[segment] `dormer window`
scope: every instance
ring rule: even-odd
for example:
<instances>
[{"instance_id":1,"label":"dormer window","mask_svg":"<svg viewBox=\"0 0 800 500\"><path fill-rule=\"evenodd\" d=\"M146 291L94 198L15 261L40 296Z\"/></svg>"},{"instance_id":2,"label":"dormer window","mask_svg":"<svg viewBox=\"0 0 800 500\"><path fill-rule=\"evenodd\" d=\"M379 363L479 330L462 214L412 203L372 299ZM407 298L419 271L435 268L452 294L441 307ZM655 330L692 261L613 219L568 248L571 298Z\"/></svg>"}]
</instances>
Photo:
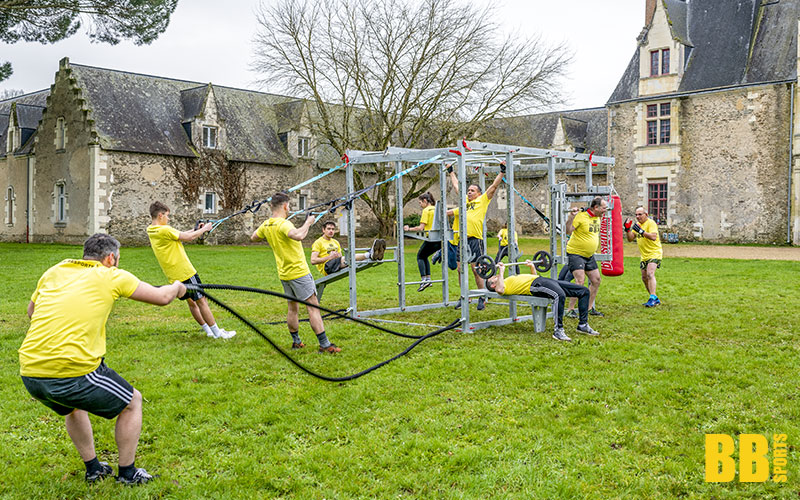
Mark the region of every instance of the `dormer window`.
<instances>
[{"instance_id":1,"label":"dormer window","mask_svg":"<svg viewBox=\"0 0 800 500\"><path fill-rule=\"evenodd\" d=\"M656 76L669 74L670 70L670 49L663 49L650 51L650 76Z\"/></svg>"},{"instance_id":2,"label":"dormer window","mask_svg":"<svg viewBox=\"0 0 800 500\"><path fill-rule=\"evenodd\" d=\"M310 153L310 138L306 137L299 137L298 140L298 157L309 157Z\"/></svg>"},{"instance_id":3,"label":"dormer window","mask_svg":"<svg viewBox=\"0 0 800 500\"><path fill-rule=\"evenodd\" d=\"M217 134L218 130L217 127L209 126L203 126L203 147L211 149L217 149Z\"/></svg>"}]
</instances>

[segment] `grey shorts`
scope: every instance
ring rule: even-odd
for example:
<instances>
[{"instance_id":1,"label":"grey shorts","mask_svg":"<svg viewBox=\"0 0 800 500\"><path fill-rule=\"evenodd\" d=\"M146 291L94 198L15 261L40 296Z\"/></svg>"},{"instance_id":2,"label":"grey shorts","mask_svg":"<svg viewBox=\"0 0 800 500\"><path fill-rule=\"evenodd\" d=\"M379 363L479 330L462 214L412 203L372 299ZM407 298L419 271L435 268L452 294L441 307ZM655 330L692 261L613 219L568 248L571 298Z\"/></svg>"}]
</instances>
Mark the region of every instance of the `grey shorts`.
<instances>
[{"instance_id":1,"label":"grey shorts","mask_svg":"<svg viewBox=\"0 0 800 500\"><path fill-rule=\"evenodd\" d=\"M598 269L598 265L593 254L589 259L580 255L576 254L567 253L569 271L575 273L573 272L577 270L581 270L590 271Z\"/></svg>"},{"instance_id":2,"label":"grey shorts","mask_svg":"<svg viewBox=\"0 0 800 500\"><path fill-rule=\"evenodd\" d=\"M112 419L118 416L131 402L134 388L124 379L102 361L96 370L84 376L64 378L21 377L26 388L33 397L60 415L67 415L77 408L107 419Z\"/></svg>"},{"instance_id":3,"label":"grey shorts","mask_svg":"<svg viewBox=\"0 0 800 500\"><path fill-rule=\"evenodd\" d=\"M286 281L282 280L281 281L285 294L302 300L306 300L316 293L316 287L312 275L310 274L291 280Z\"/></svg>"}]
</instances>

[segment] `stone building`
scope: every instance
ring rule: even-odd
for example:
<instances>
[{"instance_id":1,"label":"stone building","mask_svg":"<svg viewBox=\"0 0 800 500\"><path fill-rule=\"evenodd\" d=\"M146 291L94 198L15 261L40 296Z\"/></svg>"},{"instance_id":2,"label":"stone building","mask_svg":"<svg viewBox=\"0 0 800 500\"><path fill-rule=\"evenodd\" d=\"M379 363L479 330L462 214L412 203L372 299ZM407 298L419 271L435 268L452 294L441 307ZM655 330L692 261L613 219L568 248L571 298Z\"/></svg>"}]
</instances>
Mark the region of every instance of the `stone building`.
<instances>
[{"instance_id":1,"label":"stone building","mask_svg":"<svg viewBox=\"0 0 800 500\"><path fill-rule=\"evenodd\" d=\"M723 242L800 243L800 174L797 139L798 28L799 4L797 0L645 0L645 25L631 61L608 102L608 154L615 157L614 184L627 208L642 203L665 231L678 233L680 238Z\"/></svg>"}]
</instances>

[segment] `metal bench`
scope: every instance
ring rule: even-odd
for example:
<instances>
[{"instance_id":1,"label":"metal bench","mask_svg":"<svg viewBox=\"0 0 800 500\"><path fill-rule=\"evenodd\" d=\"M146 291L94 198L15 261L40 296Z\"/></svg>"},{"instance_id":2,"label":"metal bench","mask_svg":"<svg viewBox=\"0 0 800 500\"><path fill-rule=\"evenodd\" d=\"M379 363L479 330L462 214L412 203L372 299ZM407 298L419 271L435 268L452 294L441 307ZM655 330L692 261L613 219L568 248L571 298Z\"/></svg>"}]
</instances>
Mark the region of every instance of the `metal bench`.
<instances>
[{"instance_id":1,"label":"metal bench","mask_svg":"<svg viewBox=\"0 0 800 500\"><path fill-rule=\"evenodd\" d=\"M518 316L517 321L521 320L532 319L534 324L534 330L536 333L545 331L546 320L548 316L552 317L553 313L547 314L548 306L554 305L552 299L528 295L502 295L485 289L469 290L469 297L484 297L488 299L499 299L526 303L531 306L532 312L531 316ZM508 318L504 318L499 320L480 322L480 326L491 326L495 321L497 325L509 323Z\"/></svg>"},{"instance_id":2,"label":"metal bench","mask_svg":"<svg viewBox=\"0 0 800 500\"><path fill-rule=\"evenodd\" d=\"M327 275L315 280L316 294L319 301L322 301L322 295L327 284L333 283L349 275L349 268L346 267L334 273ZM360 271L377 265L383 263L383 261L372 261L362 264L356 265L356 272L360 272Z\"/></svg>"}]
</instances>

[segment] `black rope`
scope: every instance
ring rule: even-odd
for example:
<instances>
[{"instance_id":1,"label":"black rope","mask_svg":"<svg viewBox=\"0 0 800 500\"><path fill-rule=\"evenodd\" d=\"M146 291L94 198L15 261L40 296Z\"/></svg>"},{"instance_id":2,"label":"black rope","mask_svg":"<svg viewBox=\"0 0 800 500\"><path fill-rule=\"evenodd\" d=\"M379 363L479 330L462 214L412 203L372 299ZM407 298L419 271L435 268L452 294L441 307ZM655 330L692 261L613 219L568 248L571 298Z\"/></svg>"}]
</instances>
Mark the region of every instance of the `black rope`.
<instances>
[{"instance_id":1,"label":"black rope","mask_svg":"<svg viewBox=\"0 0 800 500\"><path fill-rule=\"evenodd\" d=\"M189 290L201 290L207 298L227 311L255 331L275 349L299 369L312 376L330 382L342 382L356 379L373 371L407 354L423 341L455 328L460 324L461 320L457 319L448 325L421 336L414 336L401 333L355 318L350 317L338 312L310 302L280 293L267 290L249 287L230 285L204 284L189 284L185 286ZM214 289L253 292L279 297L308 305L349 320L357 322L376 329L402 337L417 339L410 346L400 353L390 358L357 373L342 377L331 377L317 373L307 368L295 360L275 343L255 325L226 304L207 293L207 289Z\"/></svg>"},{"instance_id":2,"label":"black rope","mask_svg":"<svg viewBox=\"0 0 800 500\"><path fill-rule=\"evenodd\" d=\"M328 318L337 319L341 319L341 317L337 316L333 313L327 313L321 316L322 319L330 319ZM287 322L284 320L280 321L266 322L263 324L270 325L277 325L284 324ZM335 313L342 313L347 311L349 309L343 308L335 311ZM310 322L310 318L303 318L298 320L300 322Z\"/></svg>"}]
</instances>

